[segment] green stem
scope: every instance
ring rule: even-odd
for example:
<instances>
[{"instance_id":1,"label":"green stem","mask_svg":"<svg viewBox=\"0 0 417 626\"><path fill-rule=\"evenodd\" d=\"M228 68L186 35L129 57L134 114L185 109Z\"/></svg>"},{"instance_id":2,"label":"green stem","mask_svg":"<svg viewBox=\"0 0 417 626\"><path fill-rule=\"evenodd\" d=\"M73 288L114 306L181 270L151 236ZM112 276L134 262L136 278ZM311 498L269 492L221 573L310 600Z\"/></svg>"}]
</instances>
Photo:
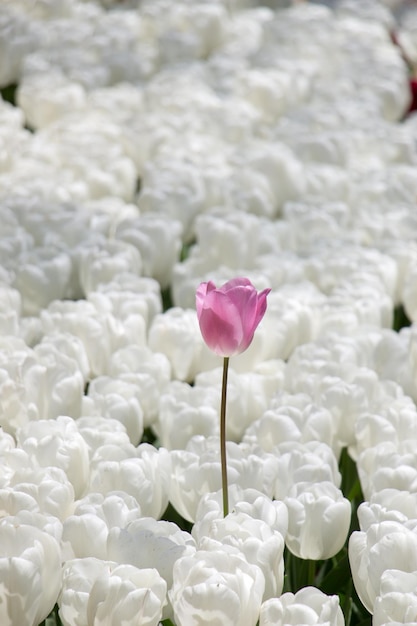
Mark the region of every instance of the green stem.
<instances>
[{"instance_id":1,"label":"green stem","mask_svg":"<svg viewBox=\"0 0 417 626\"><path fill-rule=\"evenodd\" d=\"M226 405L227 383L228 368L229 362L229 357L224 357L223 366L222 391L221 398L220 425L220 444L221 466L222 482L223 504L223 512L225 518L228 514L229 510L228 495L227 465L226 454Z\"/></svg>"}]
</instances>

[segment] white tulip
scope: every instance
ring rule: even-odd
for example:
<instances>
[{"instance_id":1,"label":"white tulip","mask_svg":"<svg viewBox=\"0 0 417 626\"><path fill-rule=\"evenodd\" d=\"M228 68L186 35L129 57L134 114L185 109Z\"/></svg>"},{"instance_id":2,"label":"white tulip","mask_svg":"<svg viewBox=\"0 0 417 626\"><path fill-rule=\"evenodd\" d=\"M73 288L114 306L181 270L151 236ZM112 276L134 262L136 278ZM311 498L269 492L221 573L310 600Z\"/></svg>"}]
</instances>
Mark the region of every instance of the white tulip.
<instances>
[{"instance_id":1,"label":"white tulip","mask_svg":"<svg viewBox=\"0 0 417 626\"><path fill-rule=\"evenodd\" d=\"M160 396L158 420L155 425L155 429L163 446L170 450L177 449L184 449L192 437L196 435L202 435L206 437L219 434L219 414L220 390L218 389L196 387L180 381L172 381Z\"/></svg>"},{"instance_id":2,"label":"white tulip","mask_svg":"<svg viewBox=\"0 0 417 626\"><path fill-rule=\"evenodd\" d=\"M401 523L394 521L383 521L372 525L365 531L357 531L352 534L349 540L349 558L354 585L360 599L369 612L373 613L375 601L381 590L381 582L383 574L386 570L398 570L402 572L409 573L417 571L417 533L407 528Z\"/></svg>"},{"instance_id":3,"label":"white tulip","mask_svg":"<svg viewBox=\"0 0 417 626\"><path fill-rule=\"evenodd\" d=\"M132 382L120 378L114 379L107 376L99 376L92 380L89 386L87 395L83 397L82 414L92 416L96 415L118 420L124 425L131 441L133 445L138 445L142 437L144 428L143 410L141 405L142 389Z\"/></svg>"},{"instance_id":4,"label":"white tulip","mask_svg":"<svg viewBox=\"0 0 417 626\"><path fill-rule=\"evenodd\" d=\"M92 459L95 453L99 448L108 444L113 444L122 448L130 444L130 439L123 424L119 420L97 416L85 416L77 419L76 424L80 433L88 445L90 460Z\"/></svg>"},{"instance_id":5,"label":"white tulip","mask_svg":"<svg viewBox=\"0 0 417 626\"><path fill-rule=\"evenodd\" d=\"M196 549L195 542L189 533L180 530L178 526L172 522L160 521L145 517L132 521L125 528L115 527L109 530L107 545L107 553L109 558L120 563L132 564L140 569L155 568L166 582L168 590L172 587L173 577L173 568L175 563L179 558L192 555ZM163 612L163 619L172 618L172 608L169 601Z\"/></svg>"},{"instance_id":6,"label":"white tulip","mask_svg":"<svg viewBox=\"0 0 417 626\"><path fill-rule=\"evenodd\" d=\"M87 626L93 626L98 623L104 624L125 624L131 626L157 626L162 616L162 610L166 600L166 583L155 569L139 569L130 565L118 565L104 572L94 582L91 588L87 606Z\"/></svg>"},{"instance_id":7,"label":"white tulip","mask_svg":"<svg viewBox=\"0 0 417 626\"><path fill-rule=\"evenodd\" d=\"M198 370L199 355L204 345L201 335L195 310L188 309L184 310L178 307L174 307L162 314L156 315L150 327L148 343L152 350L166 355L171 365L173 378L189 382L193 380Z\"/></svg>"},{"instance_id":8,"label":"white tulip","mask_svg":"<svg viewBox=\"0 0 417 626\"><path fill-rule=\"evenodd\" d=\"M173 608L175 621L178 626L201 626L205 624L212 626L255 626L258 619L265 582L261 570L256 566L248 564L243 557L218 550L210 552L204 551L197 551L194 555L184 557L178 560L174 567L173 585L169 595Z\"/></svg>"},{"instance_id":9,"label":"white tulip","mask_svg":"<svg viewBox=\"0 0 417 626\"><path fill-rule=\"evenodd\" d=\"M264 494L253 488L243 489L237 483L229 486L229 509L234 512L244 513L255 519L260 520L266 523L270 529L281 534L285 539L288 528L288 512L285 504L277 500L273 500ZM210 493L203 496L199 503L196 514L196 521L193 526L192 531L192 535L198 543L202 537L208 535L213 520L219 520L223 518L223 511L222 492L221 490L214 493Z\"/></svg>"},{"instance_id":10,"label":"white tulip","mask_svg":"<svg viewBox=\"0 0 417 626\"><path fill-rule=\"evenodd\" d=\"M176 510L186 519L193 522L196 518L196 512L201 497L207 493L214 492L221 489L221 474L219 444L217 437L204 438L196 435L188 444L186 450L177 450L171 451L172 474L169 498ZM228 481L230 485L235 483L244 488L253 488L271 497L276 476L276 458L272 455L264 452L255 446L227 442Z\"/></svg>"},{"instance_id":11,"label":"white tulip","mask_svg":"<svg viewBox=\"0 0 417 626\"><path fill-rule=\"evenodd\" d=\"M57 467L34 467L28 464L15 470L9 484L18 491L29 494L36 500L40 512L46 515L51 515L56 517L62 521L71 514L74 501L74 489L65 472L61 469Z\"/></svg>"},{"instance_id":12,"label":"white tulip","mask_svg":"<svg viewBox=\"0 0 417 626\"><path fill-rule=\"evenodd\" d=\"M274 447L287 441L304 443L314 441L319 441L328 445L338 454L340 447L337 442L337 430L335 426L334 419L330 411L324 408L313 404L312 398L304 394L298 394L294 396L283 394L273 400L273 407L267 410L247 429L243 441L255 441L265 450L270 452Z\"/></svg>"},{"instance_id":13,"label":"white tulip","mask_svg":"<svg viewBox=\"0 0 417 626\"><path fill-rule=\"evenodd\" d=\"M278 458L278 468L274 494L275 498L279 500L284 500L293 486L299 483L313 483L330 482L339 488L341 481L341 476L338 467L337 461L332 449L325 444L318 441L310 441L306 443L288 442L278 445L273 449Z\"/></svg>"},{"instance_id":14,"label":"white tulip","mask_svg":"<svg viewBox=\"0 0 417 626\"><path fill-rule=\"evenodd\" d=\"M318 560L332 557L342 548L347 538L351 517L351 507L350 503L333 483L324 481L317 483L297 483L290 491L284 501L288 509L288 532L286 538L286 544L292 553L301 558Z\"/></svg>"},{"instance_id":15,"label":"white tulip","mask_svg":"<svg viewBox=\"0 0 417 626\"><path fill-rule=\"evenodd\" d=\"M47 617L57 600L60 587L61 554L58 541L48 533L30 524L19 523L15 518L6 518L0 519L0 544L1 548L0 567L1 594L0 611L0 621L6 626L12 626L19 624L30 626L36 626Z\"/></svg>"},{"instance_id":16,"label":"white tulip","mask_svg":"<svg viewBox=\"0 0 417 626\"><path fill-rule=\"evenodd\" d=\"M375 600L373 617L372 620L373 626L382 626L395 623L406 624L415 623L417 620L417 571L409 573L393 569L394 570L386 570L381 577L379 596Z\"/></svg>"},{"instance_id":17,"label":"white tulip","mask_svg":"<svg viewBox=\"0 0 417 626\"><path fill-rule=\"evenodd\" d=\"M142 511L142 515L159 519L167 507L170 490L170 460L168 452L164 448L156 449L148 444L142 444L136 449L132 446L133 450L131 455L124 453L111 446L99 448L91 464L90 491L105 494L115 491L123 491L136 499ZM116 456L108 458L114 452Z\"/></svg>"},{"instance_id":18,"label":"white tulip","mask_svg":"<svg viewBox=\"0 0 417 626\"><path fill-rule=\"evenodd\" d=\"M93 558L68 560L64 566L62 588L58 601L60 618L64 626L92 626L96 624L127 624L133 626L157 626L162 614L162 609L166 601L166 584L155 569L139 569L130 565L121 565L117 563Z\"/></svg>"},{"instance_id":19,"label":"white tulip","mask_svg":"<svg viewBox=\"0 0 417 626\"><path fill-rule=\"evenodd\" d=\"M19 430L17 434L18 445L28 454L34 467L59 467L65 472L74 489L75 497L81 497L87 486L89 478L89 460L88 447L85 441L78 431L76 423L71 417L60 416L53 420L42 420L31 422L25 427Z\"/></svg>"},{"instance_id":20,"label":"white tulip","mask_svg":"<svg viewBox=\"0 0 417 626\"><path fill-rule=\"evenodd\" d=\"M327 626L344 626L344 620L343 613L339 604L339 598L336 596L328 596L319 590L313 587L305 587L294 594L289 592L284 594L279 598L271 598L262 604L260 614L260 626L297 626L300 624L313 624Z\"/></svg>"},{"instance_id":21,"label":"white tulip","mask_svg":"<svg viewBox=\"0 0 417 626\"><path fill-rule=\"evenodd\" d=\"M247 562L260 567L265 579L265 588L263 596L263 600L280 595L283 587L284 573L284 567L283 554L285 545L283 536L278 532L274 531L262 520L255 519L246 513L233 511L225 518L213 520L209 527L207 536L200 536L198 548L202 550L221 550L221 546L231 546L243 555Z\"/></svg>"}]
</instances>

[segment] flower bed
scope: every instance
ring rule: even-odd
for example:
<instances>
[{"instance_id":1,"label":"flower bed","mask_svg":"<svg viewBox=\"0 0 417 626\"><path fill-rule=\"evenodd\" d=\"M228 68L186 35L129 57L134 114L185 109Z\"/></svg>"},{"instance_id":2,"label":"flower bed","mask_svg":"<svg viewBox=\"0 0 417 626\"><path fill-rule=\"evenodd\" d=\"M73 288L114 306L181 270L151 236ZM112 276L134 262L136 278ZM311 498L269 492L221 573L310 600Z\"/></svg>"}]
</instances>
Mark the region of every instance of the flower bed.
<instances>
[{"instance_id":1,"label":"flower bed","mask_svg":"<svg viewBox=\"0 0 417 626\"><path fill-rule=\"evenodd\" d=\"M412 4L344 1L331 8L315 3L229 1L109 0L3 0L0 9L0 336L0 569L2 626L192 625L268 626L290 624L408 624L417 623L417 121L413 72L417 59L417 11ZM194 302L200 283L219 284L245 275L269 303L253 337L252 329L230 359L226 430L230 513L223 517L219 441L221 359L203 342ZM210 346L211 326L203 330Z\"/></svg>"}]
</instances>

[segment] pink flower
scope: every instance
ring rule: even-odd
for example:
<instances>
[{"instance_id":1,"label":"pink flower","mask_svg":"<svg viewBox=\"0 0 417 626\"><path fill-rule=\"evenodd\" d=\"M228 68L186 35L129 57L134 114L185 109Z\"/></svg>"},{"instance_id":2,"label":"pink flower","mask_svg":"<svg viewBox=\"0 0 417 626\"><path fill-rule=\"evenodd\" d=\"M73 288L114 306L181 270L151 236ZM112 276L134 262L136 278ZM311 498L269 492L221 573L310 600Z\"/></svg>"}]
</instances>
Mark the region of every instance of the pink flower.
<instances>
[{"instance_id":1,"label":"pink flower","mask_svg":"<svg viewBox=\"0 0 417 626\"><path fill-rule=\"evenodd\" d=\"M230 280L218 289L212 281L201 283L196 292L196 309L202 335L208 347L220 356L227 357L244 352L251 343L256 329L265 314L267 304L266 299L270 289L266 289L258 293L248 278L241 277Z\"/></svg>"}]
</instances>

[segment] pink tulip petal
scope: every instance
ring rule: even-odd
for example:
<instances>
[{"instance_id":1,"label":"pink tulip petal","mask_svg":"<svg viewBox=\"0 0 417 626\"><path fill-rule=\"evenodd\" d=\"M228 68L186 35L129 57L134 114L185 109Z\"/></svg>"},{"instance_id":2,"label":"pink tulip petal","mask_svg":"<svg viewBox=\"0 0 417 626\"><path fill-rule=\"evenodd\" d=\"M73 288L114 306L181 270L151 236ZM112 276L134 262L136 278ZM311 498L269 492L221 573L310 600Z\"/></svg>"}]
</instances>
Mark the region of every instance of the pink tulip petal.
<instances>
[{"instance_id":1,"label":"pink tulip petal","mask_svg":"<svg viewBox=\"0 0 417 626\"><path fill-rule=\"evenodd\" d=\"M209 282L204 282L200 284L196 292L196 308L198 316L199 317L201 313L207 293L216 289L215 284L211 281L207 281Z\"/></svg>"},{"instance_id":2,"label":"pink tulip petal","mask_svg":"<svg viewBox=\"0 0 417 626\"><path fill-rule=\"evenodd\" d=\"M208 346L215 352L222 356L230 356L238 351L239 346L242 340L243 332L239 311L227 295L217 290L213 290L206 296L202 310L199 317L200 326L203 337Z\"/></svg>"}]
</instances>

